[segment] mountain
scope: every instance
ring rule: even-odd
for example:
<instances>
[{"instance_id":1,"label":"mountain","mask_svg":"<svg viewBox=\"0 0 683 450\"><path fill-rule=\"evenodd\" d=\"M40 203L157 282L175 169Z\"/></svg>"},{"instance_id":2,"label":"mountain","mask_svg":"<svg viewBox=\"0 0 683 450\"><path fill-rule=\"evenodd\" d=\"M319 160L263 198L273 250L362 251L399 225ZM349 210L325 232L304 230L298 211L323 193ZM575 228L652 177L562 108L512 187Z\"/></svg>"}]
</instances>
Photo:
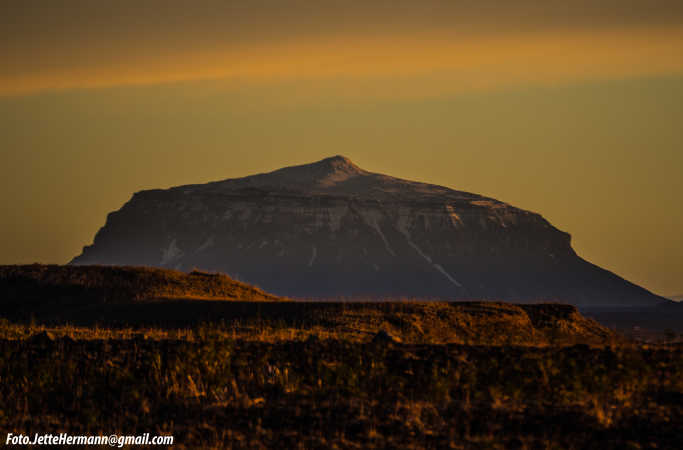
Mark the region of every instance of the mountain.
<instances>
[{"instance_id":1,"label":"mountain","mask_svg":"<svg viewBox=\"0 0 683 450\"><path fill-rule=\"evenodd\" d=\"M539 215L484 196L365 171L341 155L310 164L288 167L268 173L202 184L137 192L119 211L111 213L93 241L70 264L140 265L189 270L193 268L220 271L280 295L314 298L334 297L452 299L497 299L527 302L543 300L561 301L579 305L652 305L666 300L578 257L570 246L570 235L555 228Z\"/></svg>"}]
</instances>

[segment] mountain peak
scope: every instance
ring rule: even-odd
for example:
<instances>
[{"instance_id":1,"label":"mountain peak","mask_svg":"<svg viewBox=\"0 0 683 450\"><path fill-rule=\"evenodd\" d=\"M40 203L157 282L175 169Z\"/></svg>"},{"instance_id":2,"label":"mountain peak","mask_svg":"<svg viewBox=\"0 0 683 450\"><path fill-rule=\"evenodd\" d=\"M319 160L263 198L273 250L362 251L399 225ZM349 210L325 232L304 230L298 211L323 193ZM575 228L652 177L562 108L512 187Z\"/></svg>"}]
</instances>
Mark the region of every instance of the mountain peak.
<instances>
[{"instance_id":1,"label":"mountain peak","mask_svg":"<svg viewBox=\"0 0 683 450\"><path fill-rule=\"evenodd\" d=\"M329 157L312 164L324 164L334 168L343 169L354 169L360 171L361 169L357 166L348 158L342 155L334 155L336 156Z\"/></svg>"},{"instance_id":2,"label":"mountain peak","mask_svg":"<svg viewBox=\"0 0 683 450\"><path fill-rule=\"evenodd\" d=\"M444 200L487 200L494 204L501 203L491 199L486 199L478 195L453 190L445 187L406 180L364 170L352 162L349 158L342 155L335 155L310 163L285 167L270 172L219 181L202 185L190 185L173 188L187 192L211 192L221 194L252 188L274 192L278 191L291 192L296 191L305 195L329 195L349 197L360 197L377 200L395 200L399 198L406 200L423 200L427 197Z\"/></svg>"},{"instance_id":3,"label":"mountain peak","mask_svg":"<svg viewBox=\"0 0 683 450\"><path fill-rule=\"evenodd\" d=\"M282 171L290 171L294 170L299 171L309 171L312 175L331 174L338 174L357 175L365 173L365 171L356 165L347 157L340 155L335 155L316 162L295 166L286 167L272 173L276 173Z\"/></svg>"},{"instance_id":4,"label":"mountain peak","mask_svg":"<svg viewBox=\"0 0 683 450\"><path fill-rule=\"evenodd\" d=\"M273 188L284 187L291 189L299 189L304 191L317 190L326 190L337 187L363 175L371 174L357 166L347 157L340 155L336 155L311 163L285 167L271 172L254 175L242 178L225 180L210 184L221 189L230 189L247 185L251 187Z\"/></svg>"},{"instance_id":5,"label":"mountain peak","mask_svg":"<svg viewBox=\"0 0 683 450\"><path fill-rule=\"evenodd\" d=\"M298 167L308 170L313 182L321 187L329 187L348 180L359 175L367 173L357 166L349 159L341 155L337 155L332 157L326 158L317 162Z\"/></svg>"}]
</instances>

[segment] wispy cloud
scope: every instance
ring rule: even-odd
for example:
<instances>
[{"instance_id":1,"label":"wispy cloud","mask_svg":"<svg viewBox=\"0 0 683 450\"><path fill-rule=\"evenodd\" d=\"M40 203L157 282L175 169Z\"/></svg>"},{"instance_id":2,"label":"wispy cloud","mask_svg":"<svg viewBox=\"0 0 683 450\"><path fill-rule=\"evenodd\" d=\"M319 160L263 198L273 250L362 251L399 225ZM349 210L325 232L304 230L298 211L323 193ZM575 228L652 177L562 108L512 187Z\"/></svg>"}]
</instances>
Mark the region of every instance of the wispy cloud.
<instances>
[{"instance_id":1,"label":"wispy cloud","mask_svg":"<svg viewBox=\"0 0 683 450\"><path fill-rule=\"evenodd\" d=\"M403 93L476 89L528 82L549 83L596 78L607 78L679 73L683 71L683 28L594 31L513 33L498 36L427 33L410 36L347 36L322 39L315 42L299 41L254 45L232 48L189 51L185 53L127 58L90 64L86 61L70 66L0 75L0 91L4 94L22 93L50 89L87 88L116 85L165 83L190 80L215 79L237 84L278 82L295 80L338 81L352 86L367 85L379 84L388 88L402 86ZM436 84L420 85L425 79L439 80Z\"/></svg>"},{"instance_id":2,"label":"wispy cloud","mask_svg":"<svg viewBox=\"0 0 683 450\"><path fill-rule=\"evenodd\" d=\"M188 8L187 3L175 0L142 2L122 1L109 4L73 1L35 2L29 1L3 5L0 76L0 94L19 94L45 90L140 84L153 84L192 80L217 79L232 83L267 83L296 80L341 81L341 89L353 89L354 83L365 82L371 94L397 86L405 96L420 91L462 90L529 82L552 83L570 80L682 73L683 67L683 8L679 1L662 0L654 3L640 0L605 1L539 2L528 0L512 2L451 2L434 0L382 2L316 2L263 0L258 2L208 2L202 7ZM442 81L425 85L428 79Z\"/></svg>"}]
</instances>

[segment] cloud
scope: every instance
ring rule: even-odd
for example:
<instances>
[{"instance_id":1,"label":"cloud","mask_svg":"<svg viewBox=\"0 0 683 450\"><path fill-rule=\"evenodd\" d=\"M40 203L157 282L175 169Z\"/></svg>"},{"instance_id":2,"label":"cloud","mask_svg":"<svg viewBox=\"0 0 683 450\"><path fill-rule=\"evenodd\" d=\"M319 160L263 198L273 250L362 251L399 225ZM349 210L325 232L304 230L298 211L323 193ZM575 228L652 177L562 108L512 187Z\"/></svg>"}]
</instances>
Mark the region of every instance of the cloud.
<instances>
[{"instance_id":1,"label":"cloud","mask_svg":"<svg viewBox=\"0 0 683 450\"><path fill-rule=\"evenodd\" d=\"M278 83L291 81L332 82L353 86L378 84L387 88L412 85L408 91L420 90L420 83L430 80L430 85L421 87L425 91L477 89L524 83L554 83L566 81L679 73L683 72L683 27L632 28L625 29L585 30L542 30L496 34L437 32L403 33L372 35L332 35L313 40L301 38L278 42L246 43L239 45L181 49L171 52L150 54L142 53L121 54L104 59L76 59L69 64L57 65L0 73L0 93L12 94L54 89L87 88L117 85L165 83L192 80L222 80L233 85Z\"/></svg>"},{"instance_id":2,"label":"cloud","mask_svg":"<svg viewBox=\"0 0 683 450\"><path fill-rule=\"evenodd\" d=\"M456 82L461 89L531 82L551 83L588 78L619 77L680 73L682 63L683 3L678 0L564 1L453 1L439 0L347 1L259 0L230 2L207 0L189 5L185 0L94 2L82 0L25 0L21 2L3 2L0 11L0 94L20 94L46 90L217 79L233 84L285 82L295 80L317 83L338 80L342 89L354 89L360 82L378 87L443 81L423 88L429 90L451 89Z\"/></svg>"}]
</instances>

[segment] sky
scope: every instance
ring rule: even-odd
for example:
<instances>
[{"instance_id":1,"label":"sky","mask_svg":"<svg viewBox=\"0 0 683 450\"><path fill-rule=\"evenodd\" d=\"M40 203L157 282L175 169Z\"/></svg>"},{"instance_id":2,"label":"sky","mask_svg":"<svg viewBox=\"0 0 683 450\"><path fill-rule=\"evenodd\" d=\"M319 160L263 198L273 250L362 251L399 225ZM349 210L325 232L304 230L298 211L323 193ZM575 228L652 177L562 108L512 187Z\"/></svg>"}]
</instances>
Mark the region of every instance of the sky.
<instances>
[{"instance_id":1,"label":"sky","mask_svg":"<svg viewBox=\"0 0 683 450\"><path fill-rule=\"evenodd\" d=\"M91 241L108 213L121 207L135 191L237 177L343 154L365 169L486 195L542 214L555 226L572 234L573 247L583 257L661 295L683 295L683 2L669 0L479 1L286 1L282 0L220 1L159 1L11 0L0 3L0 190L0 263L66 263Z\"/></svg>"}]
</instances>

